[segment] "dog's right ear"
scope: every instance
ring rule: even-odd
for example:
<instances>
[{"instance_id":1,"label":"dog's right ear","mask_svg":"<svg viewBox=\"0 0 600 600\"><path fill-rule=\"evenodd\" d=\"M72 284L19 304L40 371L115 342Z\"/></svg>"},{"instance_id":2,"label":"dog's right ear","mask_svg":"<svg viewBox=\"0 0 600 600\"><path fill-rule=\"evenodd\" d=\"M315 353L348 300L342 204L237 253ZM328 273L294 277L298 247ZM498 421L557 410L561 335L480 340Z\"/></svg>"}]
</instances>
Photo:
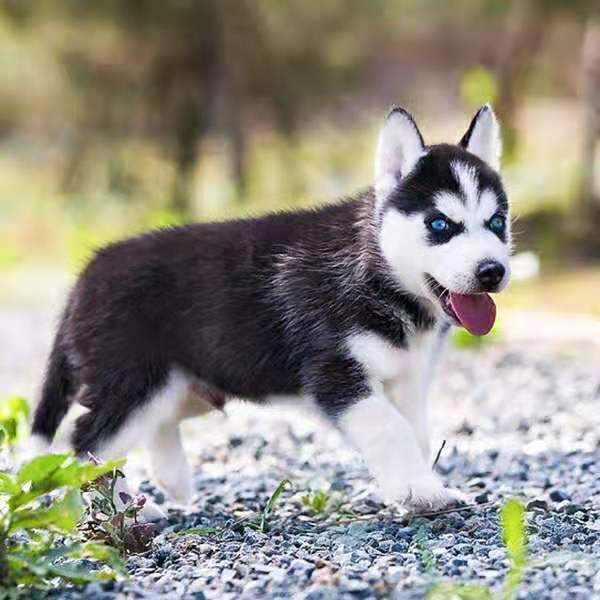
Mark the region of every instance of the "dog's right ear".
<instances>
[{"instance_id":1,"label":"dog's right ear","mask_svg":"<svg viewBox=\"0 0 600 600\"><path fill-rule=\"evenodd\" d=\"M380 132L375 159L375 193L379 205L389 196L400 180L408 174L425 151L425 146L423 138L412 116L404 109L394 107L387 116Z\"/></svg>"},{"instance_id":2,"label":"dog's right ear","mask_svg":"<svg viewBox=\"0 0 600 600\"><path fill-rule=\"evenodd\" d=\"M497 119L490 104L488 103L481 107L473 118L467 131L459 143L459 144L469 152L475 155L492 167L496 171L500 171L500 157L502 149L502 145L500 129Z\"/></svg>"}]
</instances>

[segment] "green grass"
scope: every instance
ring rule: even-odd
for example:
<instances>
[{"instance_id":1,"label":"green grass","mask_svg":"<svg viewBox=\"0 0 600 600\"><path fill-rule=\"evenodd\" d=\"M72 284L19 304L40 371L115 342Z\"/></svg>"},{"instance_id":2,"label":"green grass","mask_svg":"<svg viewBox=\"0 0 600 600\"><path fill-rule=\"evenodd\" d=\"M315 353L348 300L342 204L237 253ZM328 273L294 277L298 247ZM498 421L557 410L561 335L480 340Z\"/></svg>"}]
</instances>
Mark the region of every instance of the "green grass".
<instances>
[{"instance_id":1,"label":"green grass","mask_svg":"<svg viewBox=\"0 0 600 600\"><path fill-rule=\"evenodd\" d=\"M258 529L261 533L267 532L269 520L280 497L285 488L289 486L292 487L291 481L284 479L279 484L275 491L273 492L265 506L260 516L260 521Z\"/></svg>"},{"instance_id":2,"label":"green grass","mask_svg":"<svg viewBox=\"0 0 600 600\"><path fill-rule=\"evenodd\" d=\"M325 514L330 502L330 496L325 490L318 490L314 492L310 491L302 497L302 503L316 515Z\"/></svg>"},{"instance_id":3,"label":"green grass","mask_svg":"<svg viewBox=\"0 0 600 600\"><path fill-rule=\"evenodd\" d=\"M270 526L270 521L282 493L288 487L294 487L289 479L283 479L278 485L269 498L260 512L253 515L236 521L229 526L224 528L204 527L186 529L178 532L181 535L193 534L200 535L219 534L229 529L242 529L247 528L252 529L261 533L268 533Z\"/></svg>"},{"instance_id":4,"label":"green grass","mask_svg":"<svg viewBox=\"0 0 600 600\"><path fill-rule=\"evenodd\" d=\"M509 558L509 570L506 576L502 589L497 593L485 586L477 584L466 584L452 580L435 581L426 596L426 600L511 600L515 598L523 578L525 569L529 566L527 551L527 536L525 526L525 509L522 503L512 498L504 504L501 510L501 524L504 544ZM424 532L420 530L415 536L415 543L419 551L425 571L435 580L439 579L437 567L434 557L427 544Z\"/></svg>"}]
</instances>

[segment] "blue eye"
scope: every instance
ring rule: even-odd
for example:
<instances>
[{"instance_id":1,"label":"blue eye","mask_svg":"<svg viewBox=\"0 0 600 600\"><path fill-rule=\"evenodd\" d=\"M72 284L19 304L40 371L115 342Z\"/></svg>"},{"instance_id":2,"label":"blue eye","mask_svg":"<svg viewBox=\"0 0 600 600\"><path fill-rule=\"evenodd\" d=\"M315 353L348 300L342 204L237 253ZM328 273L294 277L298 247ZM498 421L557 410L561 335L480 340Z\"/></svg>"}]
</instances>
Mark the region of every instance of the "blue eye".
<instances>
[{"instance_id":1,"label":"blue eye","mask_svg":"<svg viewBox=\"0 0 600 600\"><path fill-rule=\"evenodd\" d=\"M434 231L438 232L442 232L447 231L450 227L450 223L445 219L441 218L437 218L429 223L429 227Z\"/></svg>"},{"instance_id":2,"label":"blue eye","mask_svg":"<svg viewBox=\"0 0 600 600\"><path fill-rule=\"evenodd\" d=\"M502 233L505 228L505 218L500 215L495 215L489 222L489 227L493 232L498 233Z\"/></svg>"}]
</instances>

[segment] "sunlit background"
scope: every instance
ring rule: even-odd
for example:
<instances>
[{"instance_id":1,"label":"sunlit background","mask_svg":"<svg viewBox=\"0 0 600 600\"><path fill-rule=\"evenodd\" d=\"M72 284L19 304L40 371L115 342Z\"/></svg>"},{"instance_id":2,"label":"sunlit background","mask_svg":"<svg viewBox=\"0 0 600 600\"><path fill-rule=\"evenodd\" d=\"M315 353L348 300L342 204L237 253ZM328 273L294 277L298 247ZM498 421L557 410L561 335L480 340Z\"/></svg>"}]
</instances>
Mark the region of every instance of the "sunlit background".
<instances>
[{"instance_id":1,"label":"sunlit background","mask_svg":"<svg viewBox=\"0 0 600 600\"><path fill-rule=\"evenodd\" d=\"M511 565L500 546L496 510L506 498L519 497L526 504L531 567L518 597L598 597L600 410L600 0L0 0L0 423L12 405L34 406L55 327L69 287L96 248L113 240L165 225L230 218L329 202L371 185L376 134L390 105L402 105L414 115L428 143L459 141L480 104L491 101L500 119L504 138L503 175L514 213L515 253L511 286L499 296L496 328L482 339L458 329L432 398L432 448L444 482L465 492L479 504L418 527L408 539L386 524L399 518L379 504L377 488L357 456L334 429L292 413L289 406L271 412L240 403L183 424L184 443L194 467L195 505L184 512L171 510L169 523L215 524L245 522L282 482L291 479L299 499L324 492L330 521L284 494L277 506L274 537L224 537L194 546L188 536L159 536L156 547L157 570L135 567L125 588L97 588L87 596L142 593L138 584L149 581L148 598L194 577L186 592L213 599L240 589L259 595L258 579L270 578L269 597L287 597L278 582L297 581L303 571L283 570L293 557L321 560L306 574L306 597L331 597L331 587L365 575L384 598L378 577L399 586L396 595L450 575L457 581L490 585L504 598L497 575ZM142 452L127 457L128 480L135 482L148 477ZM168 510L174 506L148 483L141 490ZM0 449L0 470L15 464L6 446ZM66 446L69 427L64 425L53 450ZM326 523L336 523L329 542L320 542Z\"/></svg>"},{"instance_id":2,"label":"sunlit background","mask_svg":"<svg viewBox=\"0 0 600 600\"><path fill-rule=\"evenodd\" d=\"M595 322L574 315L600 315L600 212L597 149L600 114L600 25L594 20L593 1L527 0L394 1L330 0L316 4L302 0L177 0L23 2L5 0L0 7L0 306L53 305L97 245L149 228L192 220L218 219L327 202L370 184L375 135L388 106L398 103L414 113L428 142L457 141L480 103L491 100L502 122L505 146L503 171L516 219L515 282L502 298L500 327L510 334L536 322L523 314L561 313L566 330L576 326L588 337ZM7 335L18 336L18 324Z\"/></svg>"}]
</instances>

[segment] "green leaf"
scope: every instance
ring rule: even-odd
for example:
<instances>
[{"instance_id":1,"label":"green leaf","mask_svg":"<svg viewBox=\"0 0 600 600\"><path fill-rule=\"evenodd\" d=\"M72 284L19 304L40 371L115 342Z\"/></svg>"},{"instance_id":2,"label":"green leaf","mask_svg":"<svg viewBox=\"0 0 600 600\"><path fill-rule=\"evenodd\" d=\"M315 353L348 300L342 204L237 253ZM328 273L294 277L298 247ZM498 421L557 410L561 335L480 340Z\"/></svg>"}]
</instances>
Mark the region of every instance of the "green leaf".
<instances>
[{"instance_id":1,"label":"green leaf","mask_svg":"<svg viewBox=\"0 0 600 600\"><path fill-rule=\"evenodd\" d=\"M329 500L328 494L322 490L318 490L315 494L312 500L312 506L313 510L317 513L323 512L325 509Z\"/></svg>"},{"instance_id":2,"label":"green leaf","mask_svg":"<svg viewBox=\"0 0 600 600\"><path fill-rule=\"evenodd\" d=\"M12 533L20 529L51 529L63 532L67 532L74 529L82 513L82 504L80 490L74 489L65 495L62 499L55 502L47 509L39 508L23 509L15 512L10 516L9 533Z\"/></svg>"},{"instance_id":3,"label":"green leaf","mask_svg":"<svg viewBox=\"0 0 600 600\"><path fill-rule=\"evenodd\" d=\"M436 559L431 550L428 543L426 531L423 526L419 526L414 536L414 542L418 550L421 561L424 569L430 576L436 576L438 568Z\"/></svg>"},{"instance_id":4,"label":"green leaf","mask_svg":"<svg viewBox=\"0 0 600 600\"><path fill-rule=\"evenodd\" d=\"M286 487L289 486L291 487L293 485L289 479L283 479L280 483L274 492L271 496L266 506L265 512L268 516L272 511L281 494Z\"/></svg>"},{"instance_id":5,"label":"green leaf","mask_svg":"<svg viewBox=\"0 0 600 600\"><path fill-rule=\"evenodd\" d=\"M18 574L16 578L19 583L40 583L39 579L45 579L53 577L60 577L74 583L85 583L102 579L115 578L115 573L108 571L90 571L88 567L78 566L74 564L64 563L58 565L53 563L57 558L52 551L32 556L27 553L13 554L9 555L9 569ZM69 552L62 555L78 555L73 547L68 547Z\"/></svg>"},{"instance_id":6,"label":"green leaf","mask_svg":"<svg viewBox=\"0 0 600 600\"><path fill-rule=\"evenodd\" d=\"M37 457L25 464L17 474L16 480L18 485L23 488L21 492L15 494L10 498L9 503L11 510L15 510L20 507L27 504L42 495L59 488L61 485L56 485L52 479L52 475L59 470L68 459L72 459L71 454L51 454Z\"/></svg>"},{"instance_id":7,"label":"green leaf","mask_svg":"<svg viewBox=\"0 0 600 600\"><path fill-rule=\"evenodd\" d=\"M289 479L285 479L280 482L278 486L269 499L263 511L261 519L260 527L260 531L264 532L265 530L267 521L271 514L275 505L284 489L288 486L293 487L291 482Z\"/></svg>"},{"instance_id":8,"label":"green leaf","mask_svg":"<svg viewBox=\"0 0 600 600\"><path fill-rule=\"evenodd\" d=\"M13 561L14 570L28 568L39 573L48 572L49 567L54 569L53 563L60 558L92 558L104 562L117 573L121 575L126 575L124 562L116 549L99 542L89 542L81 543L77 542L67 545L44 550L40 552L26 551L23 545L18 552L11 552L10 556Z\"/></svg>"},{"instance_id":9,"label":"green leaf","mask_svg":"<svg viewBox=\"0 0 600 600\"><path fill-rule=\"evenodd\" d=\"M92 582L100 580L113 579L116 575L108 571L90 571L88 567L72 565L67 563L68 564L52 565L48 565L47 572L47 576L52 577L60 577L76 584Z\"/></svg>"},{"instance_id":10,"label":"green leaf","mask_svg":"<svg viewBox=\"0 0 600 600\"><path fill-rule=\"evenodd\" d=\"M14 495L20 491L20 487L16 483L12 476L5 472L0 472L0 494L9 495Z\"/></svg>"},{"instance_id":11,"label":"green leaf","mask_svg":"<svg viewBox=\"0 0 600 600\"><path fill-rule=\"evenodd\" d=\"M123 465L125 460L109 461L98 466L87 462L81 462L70 454L51 454L35 458L22 468L17 477L17 481L21 483L31 482L30 488L10 498L10 505L13 510L28 503L32 500L46 493L65 487L72 487L79 488L83 485Z\"/></svg>"},{"instance_id":12,"label":"green leaf","mask_svg":"<svg viewBox=\"0 0 600 600\"><path fill-rule=\"evenodd\" d=\"M48 455L39 456L26 463L20 470L17 475L17 482L22 485L28 482L34 483L43 480L51 475L65 463L67 459L72 458L71 454L46 454Z\"/></svg>"},{"instance_id":13,"label":"green leaf","mask_svg":"<svg viewBox=\"0 0 600 600\"><path fill-rule=\"evenodd\" d=\"M511 560L515 566L522 567L526 565L526 558L527 544L524 518L525 512L525 508L522 503L514 499L506 502L502 509L501 518L504 542Z\"/></svg>"},{"instance_id":14,"label":"green leaf","mask_svg":"<svg viewBox=\"0 0 600 600\"><path fill-rule=\"evenodd\" d=\"M82 462L76 461L57 472L53 476L53 480L57 486L69 485L79 487L113 471L123 466L126 460L113 460L97 465L86 462Z\"/></svg>"},{"instance_id":15,"label":"green leaf","mask_svg":"<svg viewBox=\"0 0 600 600\"><path fill-rule=\"evenodd\" d=\"M4 589L0 588L0 600L21 600L23 596L22 595L22 591L17 588L16 584L11 586L9 589Z\"/></svg>"},{"instance_id":16,"label":"green leaf","mask_svg":"<svg viewBox=\"0 0 600 600\"><path fill-rule=\"evenodd\" d=\"M525 509L522 503L514 499L506 502L502 509L501 518L504 542L506 546L511 563L512 563L503 586L502 599L509 600L516 596L517 590L523 579L524 569L527 565L527 541L524 516L525 514Z\"/></svg>"}]
</instances>

